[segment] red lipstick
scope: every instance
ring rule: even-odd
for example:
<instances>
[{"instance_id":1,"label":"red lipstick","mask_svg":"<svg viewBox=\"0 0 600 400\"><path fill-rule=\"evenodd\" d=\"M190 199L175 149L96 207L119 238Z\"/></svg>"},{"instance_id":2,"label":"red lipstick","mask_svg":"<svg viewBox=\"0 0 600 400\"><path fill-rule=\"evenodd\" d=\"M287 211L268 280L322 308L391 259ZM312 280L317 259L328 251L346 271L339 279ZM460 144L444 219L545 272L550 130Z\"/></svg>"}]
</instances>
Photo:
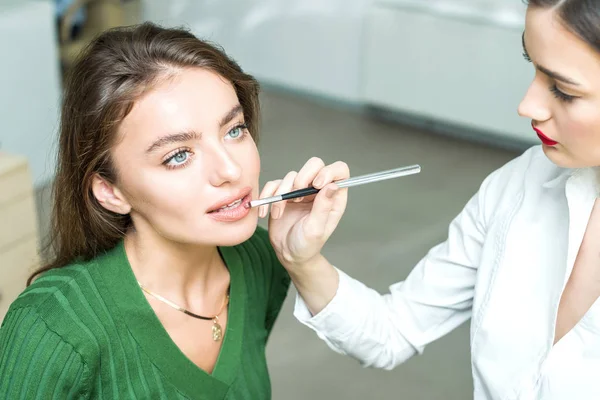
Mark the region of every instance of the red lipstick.
<instances>
[{"instance_id":1,"label":"red lipstick","mask_svg":"<svg viewBox=\"0 0 600 400\"><path fill-rule=\"evenodd\" d=\"M535 127L532 121L532 127L544 145L549 146L554 146L558 144L559 143L555 141L544 135L542 131Z\"/></svg>"}]
</instances>

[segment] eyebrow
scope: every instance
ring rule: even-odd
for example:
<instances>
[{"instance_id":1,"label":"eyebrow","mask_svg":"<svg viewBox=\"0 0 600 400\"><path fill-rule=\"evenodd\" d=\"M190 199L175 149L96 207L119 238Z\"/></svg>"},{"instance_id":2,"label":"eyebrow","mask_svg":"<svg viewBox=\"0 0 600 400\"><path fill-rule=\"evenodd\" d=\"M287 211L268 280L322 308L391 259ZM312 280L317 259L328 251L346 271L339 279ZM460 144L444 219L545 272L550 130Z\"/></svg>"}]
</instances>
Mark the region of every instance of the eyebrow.
<instances>
[{"instance_id":1,"label":"eyebrow","mask_svg":"<svg viewBox=\"0 0 600 400\"><path fill-rule=\"evenodd\" d=\"M220 123L220 127L222 127L228 123L235 118L238 114L242 113L243 109L243 107L239 104L238 104L230 110L221 120Z\"/></svg>"},{"instance_id":2,"label":"eyebrow","mask_svg":"<svg viewBox=\"0 0 600 400\"><path fill-rule=\"evenodd\" d=\"M150 153L168 144L188 141L200 139L201 135L193 130L188 132L183 132L169 135L161 137L155 141L152 145L151 144L145 152Z\"/></svg>"},{"instance_id":3,"label":"eyebrow","mask_svg":"<svg viewBox=\"0 0 600 400\"><path fill-rule=\"evenodd\" d=\"M558 81L575 86L580 86L580 84L560 74L545 67L540 65L536 65L537 69L548 76ZM523 31L522 38L522 45L524 54L529 58L530 58L525 45L524 34Z\"/></svg>"},{"instance_id":4,"label":"eyebrow","mask_svg":"<svg viewBox=\"0 0 600 400\"><path fill-rule=\"evenodd\" d=\"M168 135L161 137L155 141L152 145L150 145L146 151L147 153L151 153L159 148L172 143L176 143L194 140L197 140L201 138L201 134L194 131L188 131ZM234 107L222 118L220 122L220 126L222 127L232 121L236 116L240 114L243 110L242 106L239 104Z\"/></svg>"}]
</instances>

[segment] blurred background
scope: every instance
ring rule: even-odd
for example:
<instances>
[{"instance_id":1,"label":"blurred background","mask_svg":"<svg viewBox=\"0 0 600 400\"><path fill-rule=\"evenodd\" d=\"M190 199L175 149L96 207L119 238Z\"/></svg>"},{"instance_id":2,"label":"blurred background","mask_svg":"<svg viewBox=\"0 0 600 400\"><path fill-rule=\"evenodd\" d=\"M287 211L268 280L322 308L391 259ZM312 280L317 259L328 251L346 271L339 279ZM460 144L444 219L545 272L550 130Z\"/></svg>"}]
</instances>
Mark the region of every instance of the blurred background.
<instances>
[{"instance_id":1,"label":"blurred background","mask_svg":"<svg viewBox=\"0 0 600 400\"><path fill-rule=\"evenodd\" d=\"M488 174L535 143L528 121L518 117L516 110L534 72L522 58L521 40L525 8L520 0L28 0L0 0L0 321L13 298L23 289L29 272L41 262L37 252L47 237L63 75L80 49L95 35L107 28L150 20L166 26L188 26L197 36L217 43L262 83L263 127L260 146L263 168L262 183L300 168L307 159L315 155L330 163L340 159L348 163L353 175L417 163L422 165L422 174L351 190L347 212L324 252L335 265L383 293L393 283L403 279L432 246L446 238L447 227ZM296 291L292 287L267 349L275 399L465 399L472 398L468 323L426 348L424 353L392 371L364 369L354 360L337 355L291 315Z\"/></svg>"}]
</instances>

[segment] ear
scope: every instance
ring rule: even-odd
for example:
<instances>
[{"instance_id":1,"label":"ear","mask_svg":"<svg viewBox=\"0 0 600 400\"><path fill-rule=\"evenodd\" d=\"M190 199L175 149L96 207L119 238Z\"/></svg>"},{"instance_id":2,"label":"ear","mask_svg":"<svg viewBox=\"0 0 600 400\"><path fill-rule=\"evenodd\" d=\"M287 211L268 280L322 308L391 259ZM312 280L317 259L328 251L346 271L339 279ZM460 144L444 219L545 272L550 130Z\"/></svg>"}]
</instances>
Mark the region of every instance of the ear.
<instances>
[{"instance_id":1,"label":"ear","mask_svg":"<svg viewBox=\"0 0 600 400\"><path fill-rule=\"evenodd\" d=\"M131 206L121 191L114 185L96 173L92 179L92 192L99 203L106 209L115 213L124 215L129 214L131 210Z\"/></svg>"}]
</instances>

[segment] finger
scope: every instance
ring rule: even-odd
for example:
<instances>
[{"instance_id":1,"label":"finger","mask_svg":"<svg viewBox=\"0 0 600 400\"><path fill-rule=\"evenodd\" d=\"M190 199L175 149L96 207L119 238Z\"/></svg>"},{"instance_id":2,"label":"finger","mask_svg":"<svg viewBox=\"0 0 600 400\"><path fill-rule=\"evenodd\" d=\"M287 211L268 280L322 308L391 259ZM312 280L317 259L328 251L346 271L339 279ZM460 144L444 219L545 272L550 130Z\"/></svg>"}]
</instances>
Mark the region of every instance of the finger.
<instances>
[{"instance_id":1,"label":"finger","mask_svg":"<svg viewBox=\"0 0 600 400\"><path fill-rule=\"evenodd\" d=\"M284 178L275 193L275 195L283 194L291 191L293 187L297 172L291 170ZM286 201L280 201L271 205L271 217L274 219L278 219L283 214L286 205Z\"/></svg>"},{"instance_id":2,"label":"finger","mask_svg":"<svg viewBox=\"0 0 600 400\"><path fill-rule=\"evenodd\" d=\"M338 161L334 163L326 166L321 169L313 180L312 184L314 187L319 189L324 187L328 184L332 182L349 178L350 174L348 165L342 161Z\"/></svg>"},{"instance_id":3,"label":"finger","mask_svg":"<svg viewBox=\"0 0 600 400\"><path fill-rule=\"evenodd\" d=\"M331 197L333 202L331 208L329 212L327 221L325 227L324 237L329 239L329 237L337 227L345 211L347 205L348 193L348 188L337 188Z\"/></svg>"},{"instance_id":4,"label":"finger","mask_svg":"<svg viewBox=\"0 0 600 400\"><path fill-rule=\"evenodd\" d=\"M334 183L325 187L316 195L310 212L303 226L305 235L309 240L313 240L322 238L326 231L329 215L333 208L335 195L339 189Z\"/></svg>"},{"instance_id":5,"label":"finger","mask_svg":"<svg viewBox=\"0 0 600 400\"><path fill-rule=\"evenodd\" d=\"M321 169L325 167L325 163L320 158L314 157L306 162L299 172L295 182L294 189L301 189L309 187Z\"/></svg>"},{"instance_id":6,"label":"finger","mask_svg":"<svg viewBox=\"0 0 600 400\"><path fill-rule=\"evenodd\" d=\"M318 193L315 199L310 213L304 225L304 233L309 240L315 240L326 241L336 228L345 210L347 202L347 193L348 189L338 187L334 184L329 184Z\"/></svg>"},{"instance_id":7,"label":"finger","mask_svg":"<svg viewBox=\"0 0 600 400\"><path fill-rule=\"evenodd\" d=\"M281 179L272 181L266 183L263 189L261 193L260 192L259 199L273 196L279 187L282 181ZM268 214L269 205L267 204L259 207L259 217L263 218Z\"/></svg>"}]
</instances>

